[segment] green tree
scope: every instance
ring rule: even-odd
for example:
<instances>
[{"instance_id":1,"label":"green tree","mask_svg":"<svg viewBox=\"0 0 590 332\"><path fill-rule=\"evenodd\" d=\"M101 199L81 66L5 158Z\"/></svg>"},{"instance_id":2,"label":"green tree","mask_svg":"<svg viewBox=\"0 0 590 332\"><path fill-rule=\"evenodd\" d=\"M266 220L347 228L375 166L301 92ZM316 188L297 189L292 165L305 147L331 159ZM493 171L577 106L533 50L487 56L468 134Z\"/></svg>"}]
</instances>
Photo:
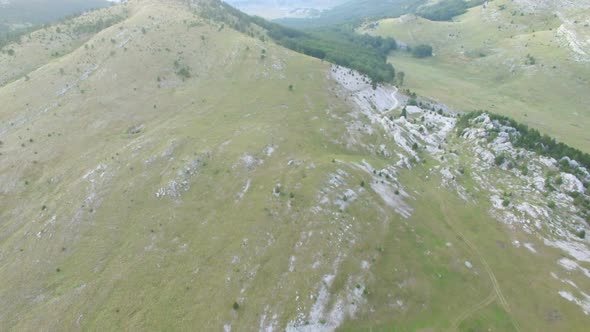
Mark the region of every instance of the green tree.
<instances>
[{"instance_id":1,"label":"green tree","mask_svg":"<svg viewBox=\"0 0 590 332\"><path fill-rule=\"evenodd\" d=\"M403 86L405 77L405 73L403 71L399 71L397 74L397 79L399 86Z\"/></svg>"},{"instance_id":2,"label":"green tree","mask_svg":"<svg viewBox=\"0 0 590 332\"><path fill-rule=\"evenodd\" d=\"M432 46L424 44L420 44L412 49L412 55L417 58L422 58L431 57L433 53L433 49Z\"/></svg>"},{"instance_id":3,"label":"green tree","mask_svg":"<svg viewBox=\"0 0 590 332\"><path fill-rule=\"evenodd\" d=\"M405 106L404 106L401 112L400 118L401 117L407 118L407 110Z\"/></svg>"}]
</instances>

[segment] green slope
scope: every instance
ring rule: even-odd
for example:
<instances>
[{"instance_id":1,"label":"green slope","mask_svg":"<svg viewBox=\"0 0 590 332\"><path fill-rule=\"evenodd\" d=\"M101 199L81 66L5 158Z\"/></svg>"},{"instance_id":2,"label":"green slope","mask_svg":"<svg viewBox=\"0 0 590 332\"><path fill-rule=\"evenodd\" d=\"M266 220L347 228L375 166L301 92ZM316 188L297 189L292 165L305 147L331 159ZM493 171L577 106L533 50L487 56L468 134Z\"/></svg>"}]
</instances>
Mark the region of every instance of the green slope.
<instances>
[{"instance_id":1,"label":"green slope","mask_svg":"<svg viewBox=\"0 0 590 332\"><path fill-rule=\"evenodd\" d=\"M14 0L12 1L0 2L0 33L21 27L35 26L50 23L58 20L70 15L77 14L92 9L107 7L112 4L106 0L50 0Z\"/></svg>"},{"instance_id":2,"label":"green slope","mask_svg":"<svg viewBox=\"0 0 590 332\"><path fill-rule=\"evenodd\" d=\"M570 31L578 31L578 39L583 39L584 28L573 23L586 9L576 11L563 8L564 20L558 17L552 9L544 9L533 13L508 1L498 0L490 3L486 8L476 7L453 22L435 22L412 16L380 21L377 27L360 31L385 36L391 36L411 46L426 42L434 46L435 56L429 59L418 59L395 53L389 60L398 70L407 73L405 87L465 111L484 109L514 117L558 139L585 151L590 151L590 138L586 132L590 119L586 106L590 103L589 95L585 93L590 87L588 79L590 68L570 46L566 37ZM527 59L528 54L536 60L533 65Z\"/></svg>"}]
</instances>

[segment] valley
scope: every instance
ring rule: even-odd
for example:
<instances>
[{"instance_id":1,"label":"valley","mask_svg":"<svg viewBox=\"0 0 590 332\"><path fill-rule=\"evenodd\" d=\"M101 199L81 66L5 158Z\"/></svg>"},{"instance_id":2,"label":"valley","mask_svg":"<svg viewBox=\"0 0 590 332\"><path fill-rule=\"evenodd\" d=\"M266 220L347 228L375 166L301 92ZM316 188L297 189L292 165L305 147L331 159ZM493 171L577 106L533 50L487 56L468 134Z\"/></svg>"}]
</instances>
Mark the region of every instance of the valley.
<instances>
[{"instance_id":1,"label":"valley","mask_svg":"<svg viewBox=\"0 0 590 332\"><path fill-rule=\"evenodd\" d=\"M404 86L422 95L428 96L463 111L487 110L509 116L535 127L563 142L587 151L590 142L586 132L589 115L586 111L590 101L586 92L590 84L587 79L589 72L584 41L590 33L582 13L588 10L588 4L575 3L582 8L582 12L563 6L554 11L555 2L546 1L544 6L532 6L529 2L496 0L490 2L486 7L480 6L472 8L464 15L457 17L451 22L435 22L411 15L380 21L377 26L366 27L361 31L384 36L391 36L411 46L426 42L434 46L435 56L428 59L418 59L402 54L394 54L389 59L397 70L408 73Z\"/></svg>"}]
</instances>

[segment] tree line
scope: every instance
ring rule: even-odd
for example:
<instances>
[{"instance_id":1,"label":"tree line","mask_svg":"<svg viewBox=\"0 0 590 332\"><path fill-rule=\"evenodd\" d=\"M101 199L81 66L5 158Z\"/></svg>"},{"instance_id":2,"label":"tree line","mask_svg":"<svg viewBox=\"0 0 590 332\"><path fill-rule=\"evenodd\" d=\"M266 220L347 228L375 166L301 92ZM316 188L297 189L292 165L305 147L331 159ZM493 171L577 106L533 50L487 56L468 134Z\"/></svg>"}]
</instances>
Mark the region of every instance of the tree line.
<instances>
[{"instance_id":1,"label":"tree line","mask_svg":"<svg viewBox=\"0 0 590 332\"><path fill-rule=\"evenodd\" d=\"M225 23L237 30L251 35L255 34L253 26L261 27L266 31L266 35L278 44L295 51L339 65L354 69L368 76L374 84L384 82L392 82L395 77L395 71L392 65L386 61L389 53L397 48L397 42L392 38L375 37L368 35L360 35L355 33L353 27L344 25L334 26L303 31L283 26L255 16L250 16L222 2L214 1L204 10L204 14L208 17Z\"/></svg>"},{"instance_id":2,"label":"tree line","mask_svg":"<svg viewBox=\"0 0 590 332\"><path fill-rule=\"evenodd\" d=\"M496 121L505 126L514 127L519 134L510 136L513 146L535 152L540 155L553 158L559 161L561 167L571 171L568 161L561 162L561 160L567 157L578 162L582 166L590 171L590 154L584 152L557 141L546 134L541 134L537 129L531 128L524 124L520 123L513 119L493 113L486 112L492 121ZM469 126L469 121L484 113L483 111L477 111L463 115L458 122L457 126L459 135Z\"/></svg>"}]
</instances>

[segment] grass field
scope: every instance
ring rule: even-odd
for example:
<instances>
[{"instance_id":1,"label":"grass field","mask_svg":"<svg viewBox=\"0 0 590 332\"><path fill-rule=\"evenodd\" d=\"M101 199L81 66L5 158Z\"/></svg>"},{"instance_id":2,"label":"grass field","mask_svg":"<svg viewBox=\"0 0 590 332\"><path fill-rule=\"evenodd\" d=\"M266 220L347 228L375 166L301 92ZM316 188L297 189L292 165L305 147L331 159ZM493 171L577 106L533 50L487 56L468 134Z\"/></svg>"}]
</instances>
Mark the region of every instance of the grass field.
<instances>
[{"instance_id":1,"label":"grass field","mask_svg":"<svg viewBox=\"0 0 590 332\"><path fill-rule=\"evenodd\" d=\"M431 175L430 168L437 165L428 163L426 167L404 174L403 183L410 183L417 197L413 205L416 209L412 218L394 223L380 245L385 249L375 262L375 280L368 287L375 290L368 296L370 312L366 312L356 321L349 322L342 330L349 331L371 328L376 331L485 331L489 329L502 331L561 330L577 329L572 326L583 323L586 319L579 316L579 307L566 303L554 294L562 287L561 282L549 276L551 271L558 271L555 267L555 261L561 257L561 253L545 246L529 234L510 229L486 214L486 196L476 194L476 202L466 203L440 186L440 179ZM538 250L535 254L513 245L514 240L531 243ZM583 275L571 276L582 285L588 282ZM502 305L498 291L506 302L506 306ZM470 262L474 268L467 268L465 262ZM497 281L496 287L491 279L492 275Z\"/></svg>"},{"instance_id":2,"label":"grass field","mask_svg":"<svg viewBox=\"0 0 590 332\"><path fill-rule=\"evenodd\" d=\"M576 55L557 32L563 22L551 12L529 13L519 9L512 3L501 0L491 2L487 8L475 7L466 14L456 18L454 22L435 22L411 16L380 21L378 27L368 33L394 37L412 46L422 43L433 44L435 56L428 59L417 59L399 52L392 55L390 59L398 71L404 71L406 75L404 86L422 95L432 97L461 111L481 109L511 116L536 128L566 143L588 152L590 148L590 138L586 130L590 124L590 114L587 107L590 103L590 96L587 92L590 88L590 68L586 61L576 61ZM535 64L527 64L527 54L535 58Z\"/></svg>"}]
</instances>

